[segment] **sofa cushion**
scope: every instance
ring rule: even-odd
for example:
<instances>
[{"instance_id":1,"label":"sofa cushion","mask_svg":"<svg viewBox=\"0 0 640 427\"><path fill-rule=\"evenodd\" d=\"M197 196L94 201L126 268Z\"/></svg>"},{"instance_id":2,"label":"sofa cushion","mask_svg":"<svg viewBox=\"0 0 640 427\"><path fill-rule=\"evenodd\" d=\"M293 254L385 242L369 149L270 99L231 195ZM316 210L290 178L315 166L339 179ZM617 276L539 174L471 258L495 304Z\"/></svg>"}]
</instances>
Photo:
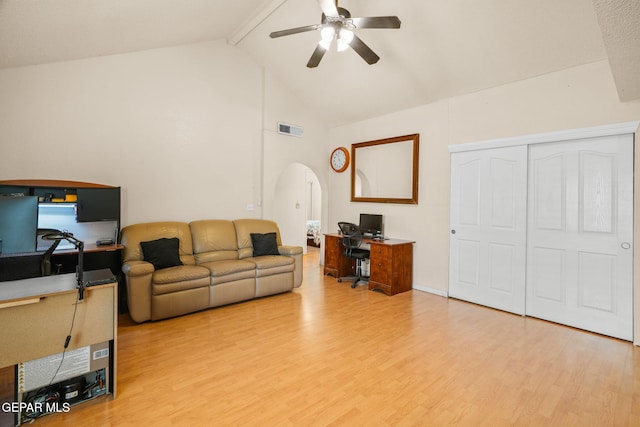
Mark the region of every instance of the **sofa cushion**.
<instances>
[{"instance_id":1,"label":"sofa cushion","mask_svg":"<svg viewBox=\"0 0 640 427\"><path fill-rule=\"evenodd\" d=\"M196 265L184 265L178 266L155 271L153 274L153 284L160 284L171 283L181 281L185 281L202 278L209 277L209 270L204 267Z\"/></svg>"},{"instance_id":2,"label":"sofa cushion","mask_svg":"<svg viewBox=\"0 0 640 427\"><path fill-rule=\"evenodd\" d=\"M194 254L198 264L214 261L233 259L238 259L238 250L236 232L233 222L229 220L217 220L200 220L191 222L189 225L192 237Z\"/></svg>"},{"instance_id":3,"label":"sofa cushion","mask_svg":"<svg viewBox=\"0 0 640 427\"><path fill-rule=\"evenodd\" d=\"M279 256L270 255L264 256L247 258L244 260L253 262L256 267L256 277L260 277L287 272L290 272L294 270L294 262L293 258L285 256Z\"/></svg>"},{"instance_id":4,"label":"sofa cushion","mask_svg":"<svg viewBox=\"0 0 640 427\"><path fill-rule=\"evenodd\" d=\"M141 247L143 254L143 260L152 263L156 269L162 269L182 265L179 255L179 239L174 237L175 238L162 238L151 241L140 242Z\"/></svg>"},{"instance_id":5,"label":"sofa cushion","mask_svg":"<svg viewBox=\"0 0 640 427\"><path fill-rule=\"evenodd\" d=\"M221 261L216 261L200 264L205 267L209 270L212 277L220 277L242 272L255 270L255 264L244 260L223 260Z\"/></svg>"},{"instance_id":6,"label":"sofa cushion","mask_svg":"<svg viewBox=\"0 0 640 427\"><path fill-rule=\"evenodd\" d=\"M278 247L277 242L277 236L275 232L268 233L250 233L253 249L253 256L255 257L269 255L279 255Z\"/></svg>"},{"instance_id":7,"label":"sofa cushion","mask_svg":"<svg viewBox=\"0 0 640 427\"><path fill-rule=\"evenodd\" d=\"M154 295L158 295L168 293L203 287L208 287L210 283L209 269L200 266L192 265L182 265L158 270L153 273L153 277L152 286Z\"/></svg>"},{"instance_id":8,"label":"sofa cushion","mask_svg":"<svg viewBox=\"0 0 640 427\"><path fill-rule=\"evenodd\" d=\"M179 253L181 262L186 265L192 265L196 263L193 254L193 247L191 234L188 224L183 222L153 222L151 223L145 223L129 225L122 229L121 236L121 242L124 247L123 254L123 262L138 260L143 260L143 255L140 242L146 241L150 241L162 238L178 238L180 242Z\"/></svg>"},{"instance_id":9,"label":"sofa cushion","mask_svg":"<svg viewBox=\"0 0 640 427\"><path fill-rule=\"evenodd\" d=\"M241 260L223 260L219 261L215 261L199 264L209 269L211 276L211 285L216 286L221 284L235 282L239 280L251 279L255 279L255 264L253 263Z\"/></svg>"},{"instance_id":10,"label":"sofa cushion","mask_svg":"<svg viewBox=\"0 0 640 427\"><path fill-rule=\"evenodd\" d=\"M253 256L253 248L250 233L268 233L275 232L278 247L282 244L278 226L274 221L261 219L239 219L233 221L236 231L237 238L238 256L241 259L248 258Z\"/></svg>"}]
</instances>

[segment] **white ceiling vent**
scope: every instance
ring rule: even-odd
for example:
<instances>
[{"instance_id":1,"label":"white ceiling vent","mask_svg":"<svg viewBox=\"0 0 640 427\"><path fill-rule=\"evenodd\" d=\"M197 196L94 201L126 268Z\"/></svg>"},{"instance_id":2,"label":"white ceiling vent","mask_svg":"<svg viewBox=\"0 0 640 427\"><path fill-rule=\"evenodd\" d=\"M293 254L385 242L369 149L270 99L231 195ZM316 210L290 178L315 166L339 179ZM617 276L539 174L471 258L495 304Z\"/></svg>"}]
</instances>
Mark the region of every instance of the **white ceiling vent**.
<instances>
[{"instance_id":1,"label":"white ceiling vent","mask_svg":"<svg viewBox=\"0 0 640 427\"><path fill-rule=\"evenodd\" d=\"M291 136L302 137L303 135L303 128L299 126L292 125L280 122L278 122L278 133Z\"/></svg>"}]
</instances>

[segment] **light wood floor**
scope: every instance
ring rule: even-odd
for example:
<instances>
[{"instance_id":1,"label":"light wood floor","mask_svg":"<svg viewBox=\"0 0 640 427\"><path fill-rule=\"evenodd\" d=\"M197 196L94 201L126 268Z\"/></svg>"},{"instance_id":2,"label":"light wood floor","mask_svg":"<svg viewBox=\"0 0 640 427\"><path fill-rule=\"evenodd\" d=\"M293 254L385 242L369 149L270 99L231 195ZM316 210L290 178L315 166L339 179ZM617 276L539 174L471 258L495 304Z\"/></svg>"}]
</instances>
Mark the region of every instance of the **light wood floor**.
<instances>
[{"instance_id":1,"label":"light wood floor","mask_svg":"<svg viewBox=\"0 0 640 427\"><path fill-rule=\"evenodd\" d=\"M122 315L119 328L118 395L116 400L98 401L73 407L69 414L55 414L38 419L35 425L147 426L211 426L409 426L413 425L522 426L640 426L640 352L633 344L529 318L525 318L418 291L411 291L391 297L322 276L316 251L305 256L305 279L302 287L294 292L215 309L164 321L136 325Z\"/></svg>"}]
</instances>

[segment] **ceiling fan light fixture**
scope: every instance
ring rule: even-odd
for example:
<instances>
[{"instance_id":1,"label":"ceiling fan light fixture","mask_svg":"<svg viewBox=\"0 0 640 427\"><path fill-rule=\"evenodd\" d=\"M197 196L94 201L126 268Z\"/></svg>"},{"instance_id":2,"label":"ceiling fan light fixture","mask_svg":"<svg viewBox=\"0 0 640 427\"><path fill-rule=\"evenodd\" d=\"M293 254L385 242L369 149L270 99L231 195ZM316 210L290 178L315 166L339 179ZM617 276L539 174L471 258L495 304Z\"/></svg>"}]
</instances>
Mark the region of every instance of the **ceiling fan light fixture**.
<instances>
[{"instance_id":1,"label":"ceiling fan light fixture","mask_svg":"<svg viewBox=\"0 0 640 427\"><path fill-rule=\"evenodd\" d=\"M326 42L330 43L333 38L335 34L335 30L333 26L325 26L321 31L321 35L322 41L326 41Z\"/></svg>"},{"instance_id":2,"label":"ceiling fan light fixture","mask_svg":"<svg viewBox=\"0 0 640 427\"><path fill-rule=\"evenodd\" d=\"M319 42L319 46L328 51L331 45L332 39L328 39L328 40L323 39Z\"/></svg>"},{"instance_id":3,"label":"ceiling fan light fixture","mask_svg":"<svg viewBox=\"0 0 640 427\"><path fill-rule=\"evenodd\" d=\"M349 46L350 45L341 38L340 37L337 41L337 50L338 52L342 52L346 50Z\"/></svg>"},{"instance_id":4,"label":"ceiling fan light fixture","mask_svg":"<svg viewBox=\"0 0 640 427\"><path fill-rule=\"evenodd\" d=\"M340 32L339 33L339 40L343 40L342 41L347 44L350 44L353 39L354 35L353 31L349 29L345 28L341 28Z\"/></svg>"}]
</instances>

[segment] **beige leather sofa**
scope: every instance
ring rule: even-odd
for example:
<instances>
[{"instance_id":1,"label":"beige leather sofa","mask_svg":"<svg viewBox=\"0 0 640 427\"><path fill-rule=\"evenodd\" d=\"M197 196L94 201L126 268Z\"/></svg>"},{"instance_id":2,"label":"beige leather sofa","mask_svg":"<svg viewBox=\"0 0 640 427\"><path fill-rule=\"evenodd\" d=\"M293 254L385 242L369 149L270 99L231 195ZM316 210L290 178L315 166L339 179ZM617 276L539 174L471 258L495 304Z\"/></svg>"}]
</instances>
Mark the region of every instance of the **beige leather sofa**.
<instances>
[{"instance_id":1,"label":"beige leather sofa","mask_svg":"<svg viewBox=\"0 0 640 427\"><path fill-rule=\"evenodd\" d=\"M191 222L159 222L130 225L122 229L123 259L123 270L126 280L129 313L134 322L163 319L218 306L289 291L302 285L302 248L298 246L283 246L277 224L273 221L256 219L222 220L211 219ZM143 245L171 238L177 247L176 237L179 241L177 265L155 269L153 262L146 261ZM278 255L272 254L254 256L252 233L260 235L275 233Z\"/></svg>"}]
</instances>

